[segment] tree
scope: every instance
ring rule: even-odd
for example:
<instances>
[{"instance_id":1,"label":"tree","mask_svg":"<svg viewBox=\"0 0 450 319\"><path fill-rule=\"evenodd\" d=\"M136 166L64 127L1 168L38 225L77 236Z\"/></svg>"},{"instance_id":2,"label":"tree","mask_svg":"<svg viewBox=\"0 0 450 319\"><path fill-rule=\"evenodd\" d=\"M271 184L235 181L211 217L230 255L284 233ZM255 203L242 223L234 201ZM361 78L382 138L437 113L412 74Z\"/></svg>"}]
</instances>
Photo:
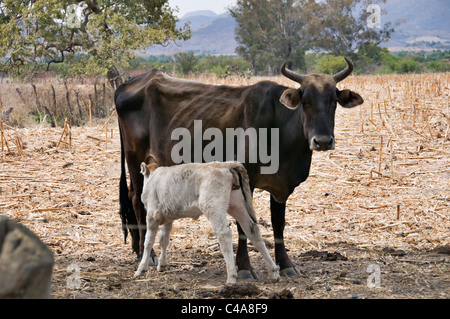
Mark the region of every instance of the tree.
<instances>
[{"instance_id":1,"label":"tree","mask_svg":"<svg viewBox=\"0 0 450 319\"><path fill-rule=\"evenodd\" d=\"M175 60L180 66L182 71L185 75L192 71L194 67L198 62L198 59L192 51L191 51L187 53L185 52L181 52L174 55Z\"/></svg>"},{"instance_id":2,"label":"tree","mask_svg":"<svg viewBox=\"0 0 450 319\"><path fill-rule=\"evenodd\" d=\"M331 55L323 55L318 59L316 63L317 65L317 72L325 74L329 74L331 75L335 74L344 69L347 65L346 60L342 57L338 57Z\"/></svg>"},{"instance_id":3,"label":"tree","mask_svg":"<svg viewBox=\"0 0 450 319\"><path fill-rule=\"evenodd\" d=\"M304 7L303 14L308 16L307 32L312 38L313 47L320 50L325 50L336 56L345 56L357 59L356 52L368 42L377 45L388 40L394 31L390 22L385 23L383 27L377 28L371 28L367 21L372 12L367 12L368 6L387 2L384 0L326 0L318 2L310 0ZM386 12L380 12L381 15Z\"/></svg>"},{"instance_id":4,"label":"tree","mask_svg":"<svg viewBox=\"0 0 450 319\"><path fill-rule=\"evenodd\" d=\"M251 63L254 70L258 72L265 72L269 69L274 70L278 69L286 61L290 68L294 68L304 69L304 61L306 46L306 38L302 33L304 22L302 18L301 11L304 0L238 0L235 6L230 9L230 13L236 20L238 25L236 29L236 39L240 45L237 49L237 53Z\"/></svg>"},{"instance_id":5,"label":"tree","mask_svg":"<svg viewBox=\"0 0 450 319\"><path fill-rule=\"evenodd\" d=\"M275 70L284 62L288 62L288 67L305 70L305 52L309 50L326 51L335 56L346 56L355 60L359 57L355 54L361 47L370 42L376 45L388 40L394 30L390 22L385 23L382 28L371 28L367 21L372 13L367 11L370 5L385 3L385 0L243 0L237 0L237 5L229 10L237 22L236 37L240 45L237 49L237 53L250 62L255 70L260 72L268 69Z\"/></svg>"},{"instance_id":6,"label":"tree","mask_svg":"<svg viewBox=\"0 0 450 319\"><path fill-rule=\"evenodd\" d=\"M117 0L0 0L0 57L4 57L0 63L0 71L32 74L43 69L49 69L53 63L67 63L69 72L78 75L100 74L107 75L111 84L117 85L121 82L118 69L126 68L130 60L134 59L136 50L142 50L149 46L159 44L164 45L173 40L185 40L191 35L188 26L176 27L177 19L168 4L168 0L137 0L133 1Z\"/></svg>"}]
</instances>

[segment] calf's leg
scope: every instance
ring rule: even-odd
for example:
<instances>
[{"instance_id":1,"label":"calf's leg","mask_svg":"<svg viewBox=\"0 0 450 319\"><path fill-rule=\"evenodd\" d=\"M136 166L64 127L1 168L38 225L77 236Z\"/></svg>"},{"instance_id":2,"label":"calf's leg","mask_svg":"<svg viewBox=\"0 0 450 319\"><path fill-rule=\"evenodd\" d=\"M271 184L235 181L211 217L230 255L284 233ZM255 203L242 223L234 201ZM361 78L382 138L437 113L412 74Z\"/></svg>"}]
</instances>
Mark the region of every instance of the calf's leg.
<instances>
[{"instance_id":1,"label":"calf's leg","mask_svg":"<svg viewBox=\"0 0 450 319\"><path fill-rule=\"evenodd\" d=\"M131 187L133 190L131 199L133 204L133 208L136 216L137 225L133 226L137 228L138 239L133 237L133 249L138 253L138 260L142 257L144 246L144 241L146 233L146 212L143 204L141 200L141 196L142 194L144 177L140 172L140 165L145 159L145 148L139 149L139 151L130 151L126 153L128 167L132 184ZM151 253L151 257L149 260L149 265L155 266L157 261L155 252L152 249Z\"/></svg>"},{"instance_id":2,"label":"calf's leg","mask_svg":"<svg viewBox=\"0 0 450 319\"><path fill-rule=\"evenodd\" d=\"M233 252L232 237L232 232L228 224L226 217L226 211L218 211L214 212L205 212L205 216L206 216L219 242L220 248L225 260L227 269L227 284L232 284L236 283L237 277L237 272L234 260Z\"/></svg>"},{"instance_id":3,"label":"calf's leg","mask_svg":"<svg viewBox=\"0 0 450 319\"><path fill-rule=\"evenodd\" d=\"M150 217L151 218L147 218L147 231L145 236L144 249L143 255L139 266L134 276L135 277L139 277L142 272L143 271L148 269L149 263L151 256L152 249L155 241L156 234L158 230L159 226L157 222L152 218ZM150 216L154 212L149 212Z\"/></svg>"},{"instance_id":4,"label":"calf's leg","mask_svg":"<svg viewBox=\"0 0 450 319\"><path fill-rule=\"evenodd\" d=\"M165 270L168 263L167 258L167 248L170 241L170 234L172 227L173 222L169 222L169 223L164 224L161 229L159 236L159 241L161 248L161 252L158 263L157 270L159 271L163 271Z\"/></svg>"}]
</instances>

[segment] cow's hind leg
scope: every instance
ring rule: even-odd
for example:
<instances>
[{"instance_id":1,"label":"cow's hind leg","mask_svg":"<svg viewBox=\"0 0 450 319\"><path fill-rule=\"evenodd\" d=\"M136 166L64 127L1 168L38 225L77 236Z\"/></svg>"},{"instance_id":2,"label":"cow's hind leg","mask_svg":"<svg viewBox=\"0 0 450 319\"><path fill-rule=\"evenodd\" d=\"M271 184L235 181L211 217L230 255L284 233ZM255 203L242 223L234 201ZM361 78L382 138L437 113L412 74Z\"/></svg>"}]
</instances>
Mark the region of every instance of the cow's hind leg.
<instances>
[{"instance_id":1,"label":"cow's hind leg","mask_svg":"<svg viewBox=\"0 0 450 319\"><path fill-rule=\"evenodd\" d=\"M158 263L157 270L160 271L164 271L166 268L168 263L167 258L167 248L170 241L170 234L172 227L172 222L171 222L164 224L161 228L161 230L159 236L159 242L161 247L161 251Z\"/></svg>"},{"instance_id":2,"label":"cow's hind leg","mask_svg":"<svg viewBox=\"0 0 450 319\"><path fill-rule=\"evenodd\" d=\"M153 247L155 240L156 234L158 230L159 226L157 222L153 219L151 218L147 220L148 224L148 230L145 237L144 248L143 255L139 266L134 276L134 277L138 277L142 272L142 271L147 270L149 265L149 261L151 258L151 252L153 252Z\"/></svg>"},{"instance_id":3,"label":"cow's hind leg","mask_svg":"<svg viewBox=\"0 0 450 319\"><path fill-rule=\"evenodd\" d=\"M246 210L244 200L241 194L237 192L233 192L232 195L230 208L228 212L232 216L237 220L241 228L248 238L252 243L256 249L260 252L266 265L270 278L274 281L279 281L279 270L277 266L273 260L265 244L261 234L258 226L250 217Z\"/></svg>"},{"instance_id":4,"label":"cow's hind leg","mask_svg":"<svg viewBox=\"0 0 450 319\"><path fill-rule=\"evenodd\" d=\"M236 255L236 262L238 269L238 277L241 279L258 279L258 275L251 265L248 253L247 246L247 237L238 221L237 224L238 232L239 236L238 243L238 247Z\"/></svg>"}]
</instances>

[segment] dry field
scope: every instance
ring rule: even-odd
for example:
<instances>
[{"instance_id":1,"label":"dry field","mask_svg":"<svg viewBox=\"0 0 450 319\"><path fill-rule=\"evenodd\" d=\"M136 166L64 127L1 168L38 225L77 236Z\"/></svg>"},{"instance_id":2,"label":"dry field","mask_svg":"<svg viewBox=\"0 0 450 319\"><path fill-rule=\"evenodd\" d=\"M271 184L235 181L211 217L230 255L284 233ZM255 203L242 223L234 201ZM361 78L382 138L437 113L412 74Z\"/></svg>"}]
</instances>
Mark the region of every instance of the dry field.
<instances>
[{"instance_id":1,"label":"dry field","mask_svg":"<svg viewBox=\"0 0 450 319\"><path fill-rule=\"evenodd\" d=\"M120 172L120 144L115 115L108 121L108 126L51 128L46 123L18 129L3 125L0 155L0 213L25 225L38 234L54 253L56 261L53 275L52 298L269 298L273 297L316 298L450 298L450 271L449 266L450 232L450 74L423 74L425 75L363 76L352 77L339 85L359 92L366 101L362 107L349 110L339 108L336 121L336 151L314 154L310 178L297 188L288 201L285 240L290 256L302 273L298 278L282 278L279 283L268 283L261 257L251 248L250 256L261 279L252 282L240 281L235 287L224 287L226 276L225 265L216 240L205 217L197 221L183 220L175 222L169 252L170 264L167 272L159 273L153 268L141 279L131 279L138 264L129 243L124 244L119 215L118 188ZM260 218L260 227L269 248L273 251L268 192L256 191L254 197L255 208ZM205 82L235 84L253 83L260 79L240 80L200 79ZM273 78L278 82L289 85L293 83L281 78ZM236 227L232 226L236 243ZM2 92L9 91L3 83Z\"/></svg>"}]
</instances>

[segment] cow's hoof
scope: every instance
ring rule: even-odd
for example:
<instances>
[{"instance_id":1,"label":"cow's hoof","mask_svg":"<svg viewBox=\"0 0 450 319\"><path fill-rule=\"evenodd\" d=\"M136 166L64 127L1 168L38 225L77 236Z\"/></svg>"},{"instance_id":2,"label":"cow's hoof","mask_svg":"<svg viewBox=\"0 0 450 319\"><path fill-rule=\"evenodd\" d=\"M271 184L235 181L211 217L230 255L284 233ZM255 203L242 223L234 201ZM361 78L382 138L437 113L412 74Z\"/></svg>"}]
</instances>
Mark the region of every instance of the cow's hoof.
<instances>
[{"instance_id":1,"label":"cow's hoof","mask_svg":"<svg viewBox=\"0 0 450 319\"><path fill-rule=\"evenodd\" d=\"M238 271L238 275L239 279L245 279L256 280L259 278L256 272L252 269L252 270L243 269Z\"/></svg>"},{"instance_id":2,"label":"cow's hoof","mask_svg":"<svg viewBox=\"0 0 450 319\"><path fill-rule=\"evenodd\" d=\"M298 268L296 267L287 267L289 268L285 268L281 270L280 269L280 274L284 275L288 277L296 277L300 275L300 272Z\"/></svg>"}]
</instances>

